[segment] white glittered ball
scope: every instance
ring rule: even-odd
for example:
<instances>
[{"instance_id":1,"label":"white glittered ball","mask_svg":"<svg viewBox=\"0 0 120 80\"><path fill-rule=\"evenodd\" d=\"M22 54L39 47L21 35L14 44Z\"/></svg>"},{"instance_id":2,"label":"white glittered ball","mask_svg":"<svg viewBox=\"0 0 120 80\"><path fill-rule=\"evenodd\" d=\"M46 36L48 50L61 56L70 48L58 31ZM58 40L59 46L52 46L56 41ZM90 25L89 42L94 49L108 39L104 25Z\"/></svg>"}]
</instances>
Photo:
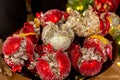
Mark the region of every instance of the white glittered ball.
<instances>
[{"instance_id":1,"label":"white glittered ball","mask_svg":"<svg viewBox=\"0 0 120 80\"><path fill-rule=\"evenodd\" d=\"M69 38L65 36L53 36L50 40L50 44L52 45L55 50L57 50L62 49L63 51L69 48L69 47L71 43L71 42L70 38Z\"/></svg>"}]
</instances>

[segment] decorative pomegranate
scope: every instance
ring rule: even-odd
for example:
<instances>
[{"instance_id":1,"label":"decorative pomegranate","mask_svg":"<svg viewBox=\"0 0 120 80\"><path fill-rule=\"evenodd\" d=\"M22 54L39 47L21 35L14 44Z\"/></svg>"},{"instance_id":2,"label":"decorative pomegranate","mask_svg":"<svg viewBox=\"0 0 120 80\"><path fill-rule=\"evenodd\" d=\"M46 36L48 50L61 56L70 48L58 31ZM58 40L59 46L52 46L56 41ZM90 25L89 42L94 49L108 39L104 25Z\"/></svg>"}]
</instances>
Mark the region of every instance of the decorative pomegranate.
<instances>
[{"instance_id":1,"label":"decorative pomegranate","mask_svg":"<svg viewBox=\"0 0 120 80\"><path fill-rule=\"evenodd\" d=\"M40 27L36 27L38 26L33 22L32 21L30 22L25 22L23 26L24 27L14 33L13 32L13 36L24 37L29 38L27 39L31 40L35 45L36 43L37 42L40 35Z\"/></svg>"},{"instance_id":2,"label":"decorative pomegranate","mask_svg":"<svg viewBox=\"0 0 120 80\"><path fill-rule=\"evenodd\" d=\"M26 38L22 38L14 36L10 36L12 37L8 37L4 43L2 49L2 54L3 52L5 62L11 67L12 67L12 71L14 72L18 71L21 72L22 67L25 66L25 61L27 61L32 62L33 60L34 47L32 42L28 39Z\"/></svg>"},{"instance_id":3,"label":"decorative pomegranate","mask_svg":"<svg viewBox=\"0 0 120 80\"><path fill-rule=\"evenodd\" d=\"M105 11L110 12L108 11L112 12L115 12L120 3L120 0L94 0L94 7L97 11L101 13L102 12L107 12Z\"/></svg>"},{"instance_id":4,"label":"decorative pomegranate","mask_svg":"<svg viewBox=\"0 0 120 80\"><path fill-rule=\"evenodd\" d=\"M63 11L61 11L57 9L52 9L50 10L49 10L43 14L42 12L36 14L36 15L39 19L42 25L44 26L46 23L46 22L50 22L55 23L55 24L60 22L66 20L69 15L65 12Z\"/></svg>"},{"instance_id":5,"label":"decorative pomegranate","mask_svg":"<svg viewBox=\"0 0 120 80\"><path fill-rule=\"evenodd\" d=\"M73 48L75 49L72 49L70 56L72 64L75 69L76 70L81 74L84 76L93 76L99 73L101 70L103 63L106 62L107 58L108 59L112 60L112 46L110 42L105 38L102 36L97 35L93 35L85 39L84 43L83 41L83 45L82 49L79 45L74 45Z\"/></svg>"},{"instance_id":6,"label":"decorative pomegranate","mask_svg":"<svg viewBox=\"0 0 120 80\"><path fill-rule=\"evenodd\" d=\"M71 69L71 65L70 60L66 54L65 52L61 52L60 50L55 51L52 49L52 45L50 48L50 45L48 45L44 47L43 50L44 54L40 57L42 58L39 58L36 64L36 69L37 73L40 77L42 80L62 80L66 78L69 74Z\"/></svg>"}]
</instances>

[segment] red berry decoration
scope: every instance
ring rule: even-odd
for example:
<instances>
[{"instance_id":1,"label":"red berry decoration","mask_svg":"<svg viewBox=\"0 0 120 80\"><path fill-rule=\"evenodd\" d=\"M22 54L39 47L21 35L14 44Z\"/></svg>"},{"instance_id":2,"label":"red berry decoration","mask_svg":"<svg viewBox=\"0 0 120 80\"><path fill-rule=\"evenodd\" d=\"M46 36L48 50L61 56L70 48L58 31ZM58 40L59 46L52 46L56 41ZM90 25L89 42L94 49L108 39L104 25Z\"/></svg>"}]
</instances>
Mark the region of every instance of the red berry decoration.
<instances>
[{"instance_id":1,"label":"red berry decoration","mask_svg":"<svg viewBox=\"0 0 120 80\"><path fill-rule=\"evenodd\" d=\"M27 38L23 38L12 36L10 37L8 37L4 43L2 49L2 51L4 55L5 62L11 67L12 67L12 71L14 72L19 71L20 73L22 68L25 64L25 61L31 61L29 62L33 61L33 54L34 50L33 43L29 40Z\"/></svg>"},{"instance_id":2,"label":"red berry decoration","mask_svg":"<svg viewBox=\"0 0 120 80\"><path fill-rule=\"evenodd\" d=\"M66 78L69 74L71 69L71 66L70 61L68 57L64 52L58 51L54 51L50 48L48 48L51 46L46 47L44 48L43 52L45 52L45 54L39 59L38 60L37 64L36 65L36 69L37 73L40 77L41 79L46 80L62 80Z\"/></svg>"}]
</instances>

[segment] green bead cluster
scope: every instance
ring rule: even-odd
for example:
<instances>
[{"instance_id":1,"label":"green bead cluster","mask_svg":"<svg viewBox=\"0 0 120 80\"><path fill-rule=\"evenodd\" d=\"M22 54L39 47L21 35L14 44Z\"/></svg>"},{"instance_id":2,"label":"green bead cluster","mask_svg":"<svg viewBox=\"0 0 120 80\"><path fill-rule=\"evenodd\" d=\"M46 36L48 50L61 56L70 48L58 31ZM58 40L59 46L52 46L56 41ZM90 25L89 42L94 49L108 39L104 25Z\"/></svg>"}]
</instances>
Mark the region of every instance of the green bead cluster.
<instances>
[{"instance_id":1,"label":"green bead cluster","mask_svg":"<svg viewBox=\"0 0 120 80\"><path fill-rule=\"evenodd\" d=\"M79 11L80 13L87 9L88 9L88 5L91 5L93 2L93 0L68 0L67 4L67 8L71 8L70 7L75 10Z\"/></svg>"}]
</instances>

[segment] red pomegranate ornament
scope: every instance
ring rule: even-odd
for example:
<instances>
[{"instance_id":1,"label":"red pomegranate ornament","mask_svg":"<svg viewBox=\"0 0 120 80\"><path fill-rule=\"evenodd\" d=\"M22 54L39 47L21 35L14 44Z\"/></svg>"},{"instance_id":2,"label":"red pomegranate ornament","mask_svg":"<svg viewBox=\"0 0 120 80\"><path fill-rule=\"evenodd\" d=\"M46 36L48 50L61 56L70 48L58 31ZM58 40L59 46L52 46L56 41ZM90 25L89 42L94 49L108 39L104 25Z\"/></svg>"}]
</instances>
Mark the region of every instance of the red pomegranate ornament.
<instances>
[{"instance_id":1,"label":"red pomegranate ornament","mask_svg":"<svg viewBox=\"0 0 120 80\"><path fill-rule=\"evenodd\" d=\"M52 45L51 47L49 44L43 48L44 55L43 55L39 58L37 63L36 64L36 69L37 73L40 77L42 80L62 80L66 78L69 74L71 69L71 65L70 60L66 54L65 52L62 52L58 50L59 51L55 51L52 49Z\"/></svg>"},{"instance_id":2,"label":"red pomegranate ornament","mask_svg":"<svg viewBox=\"0 0 120 80\"><path fill-rule=\"evenodd\" d=\"M94 7L97 11L101 13L102 12L107 12L105 11L110 12L108 11L112 12L115 12L120 3L120 0L94 0Z\"/></svg>"},{"instance_id":3,"label":"red pomegranate ornament","mask_svg":"<svg viewBox=\"0 0 120 80\"><path fill-rule=\"evenodd\" d=\"M79 71L82 75L87 76L93 76L97 74L101 71L102 65L102 63L96 60L86 60L82 62L80 66L79 64Z\"/></svg>"},{"instance_id":4,"label":"red pomegranate ornament","mask_svg":"<svg viewBox=\"0 0 120 80\"><path fill-rule=\"evenodd\" d=\"M61 11L57 9L53 9L49 10L43 14L41 11L38 15L38 12L36 15L40 20L40 21L43 26L47 23L46 22L58 23L58 22L66 20L69 15L65 12L63 11Z\"/></svg>"},{"instance_id":5,"label":"red pomegranate ornament","mask_svg":"<svg viewBox=\"0 0 120 80\"><path fill-rule=\"evenodd\" d=\"M25 66L25 61L27 61L32 62L33 60L34 47L33 44L29 39L25 38L18 37L14 36L11 36L7 38L3 44L2 50L2 54L3 52L5 62L11 67L13 72L19 71L20 73L21 71L23 66Z\"/></svg>"},{"instance_id":6,"label":"red pomegranate ornament","mask_svg":"<svg viewBox=\"0 0 120 80\"><path fill-rule=\"evenodd\" d=\"M97 35L93 35L85 39L84 43L83 41L83 46L82 48L78 45L77 44L71 52L70 56L72 64L76 71L77 70L81 75L86 76L93 76L98 74L101 70L103 63L107 61L107 59L113 60L112 59L112 46L110 42L105 38L103 36Z\"/></svg>"},{"instance_id":7,"label":"red pomegranate ornament","mask_svg":"<svg viewBox=\"0 0 120 80\"><path fill-rule=\"evenodd\" d=\"M100 27L99 28L101 31L100 35L104 35L103 36L107 34L108 34L108 33L110 29L110 22L108 18L109 14L108 12L106 13L104 13L100 14L100 19L99 17L100 23Z\"/></svg>"},{"instance_id":8,"label":"red pomegranate ornament","mask_svg":"<svg viewBox=\"0 0 120 80\"><path fill-rule=\"evenodd\" d=\"M31 22L25 22L22 28L14 33L13 32L13 36L24 37L29 38L27 39L31 40L35 45L38 40L40 33L40 27L38 27L36 22L29 21Z\"/></svg>"},{"instance_id":9,"label":"red pomegranate ornament","mask_svg":"<svg viewBox=\"0 0 120 80\"><path fill-rule=\"evenodd\" d=\"M38 37L40 34L40 27L36 27L36 24L33 22L27 22L25 23L24 24L24 25L21 31L21 32L20 36L24 36L31 40L35 45L36 41L37 43Z\"/></svg>"},{"instance_id":10,"label":"red pomegranate ornament","mask_svg":"<svg viewBox=\"0 0 120 80\"><path fill-rule=\"evenodd\" d=\"M104 37L99 35L93 35L88 38L86 39L85 40L83 44L84 47L86 48L90 48L94 47L96 52L100 52L98 53L102 55L103 60L101 61L106 61L106 59L110 58L108 59L112 60L112 45L110 41ZM101 54L101 53L102 53L103 54ZM106 57L106 58L105 59L105 57Z\"/></svg>"},{"instance_id":11,"label":"red pomegranate ornament","mask_svg":"<svg viewBox=\"0 0 120 80\"><path fill-rule=\"evenodd\" d=\"M71 62L75 70L78 71L78 62L79 58L83 57L82 56L82 53L80 49L81 47L79 45L73 44L70 46L72 50L70 52L70 56Z\"/></svg>"}]
</instances>

